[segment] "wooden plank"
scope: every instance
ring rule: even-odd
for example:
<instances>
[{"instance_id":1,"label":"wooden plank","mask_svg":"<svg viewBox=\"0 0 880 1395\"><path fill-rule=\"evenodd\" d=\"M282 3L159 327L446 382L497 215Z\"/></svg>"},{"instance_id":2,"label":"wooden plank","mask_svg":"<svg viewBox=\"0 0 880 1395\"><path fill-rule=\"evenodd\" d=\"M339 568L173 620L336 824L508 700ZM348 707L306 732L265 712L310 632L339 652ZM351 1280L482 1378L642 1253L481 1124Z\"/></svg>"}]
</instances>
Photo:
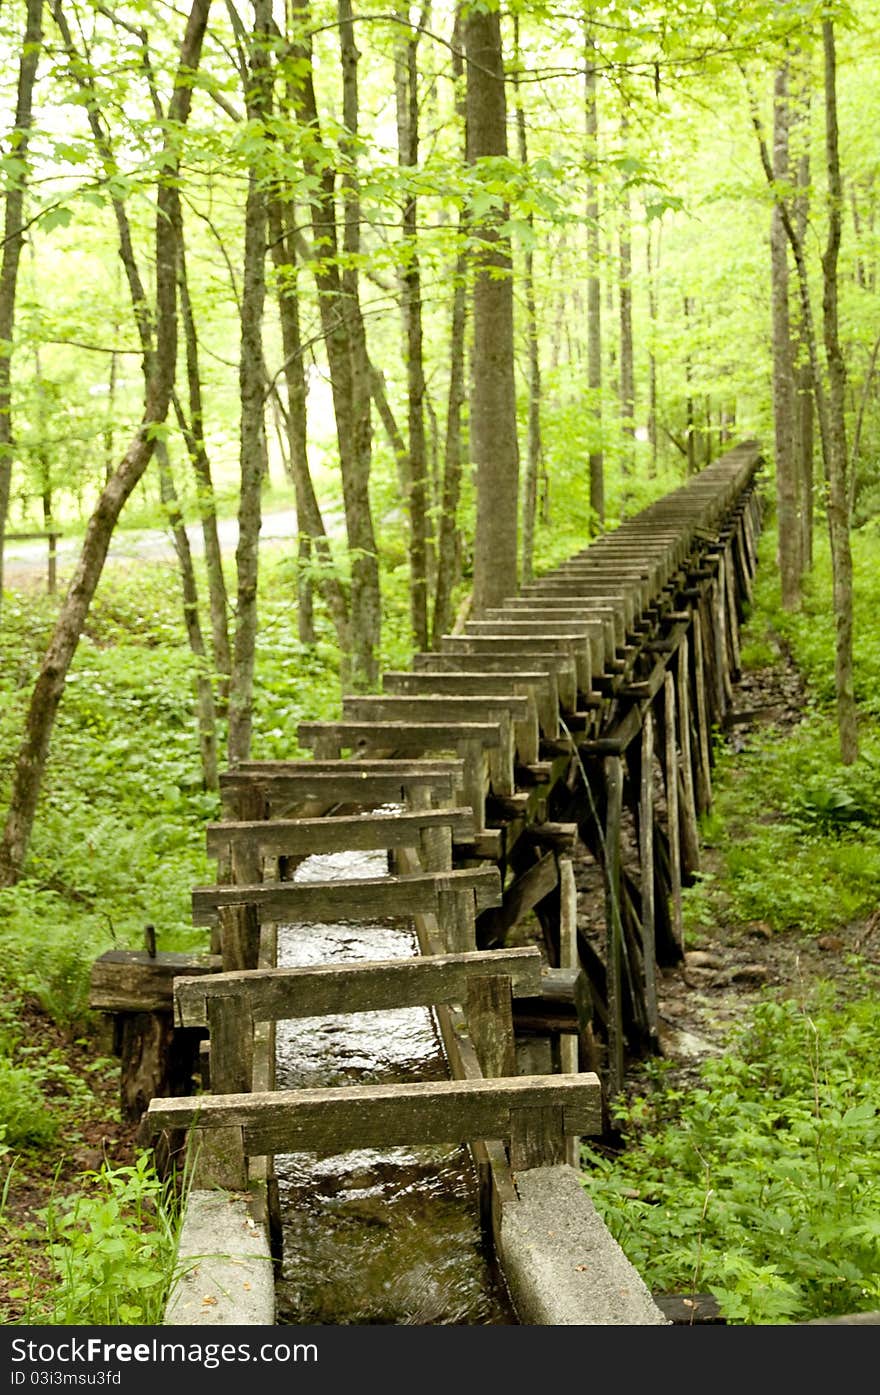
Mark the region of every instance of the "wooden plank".
<instances>
[{"instance_id":1,"label":"wooden plank","mask_svg":"<svg viewBox=\"0 0 880 1395\"><path fill-rule=\"evenodd\" d=\"M566 1125L562 1109L557 1106L531 1106L518 1110L513 1113L510 1151L511 1167L514 1173L540 1167L557 1165L565 1161ZM576 1077L560 1077L570 1079Z\"/></svg>"},{"instance_id":2,"label":"wooden plank","mask_svg":"<svg viewBox=\"0 0 880 1395\"><path fill-rule=\"evenodd\" d=\"M395 695L448 695L474 697L484 695L522 698L526 703L526 716L518 721L514 715L515 744L523 759L536 759L539 728L547 735L554 735L558 730L558 693L553 675L537 673L441 673L422 671L416 673L404 672L385 672L382 682L388 692Z\"/></svg>"},{"instance_id":3,"label":"wooden plank","mask_svg":"<svg viewBox=\"0 0 880 1395\"><path fill-rule=\"evenodd\" d=\"M620 845L623 790L622 764L618 756L610 756L604 762L607 797L606 824L604 834L604 863L608 1016L608 1040L607 1087L609 1096L613 1097L622 1090L624 1063L622 984L623 937L621 900Z\"/></svg>"},{"instance_id":4,"label":"wooden plank","mask_svg":"<svg viewBox=\"0 0 880 1395\"><path fill-rule=\"evenodd\" d=\"M669 846L670 850L670 874L673 911L673 936L680 949L683 944L683 932L681 882L680 828L678 804L678 757L676 737L676 710L674 680L671 673L667 673L665 683L664 745L665 749L665 781Z\"/></svg>"},{"instance_id":5,"label":"wooden plank","mask_svg":"<svg viewBox=\"0 0 880 1395\"><path fill-rule=\"evenodd\" d=\"M183 1027L207 1026L209 1004L243 999L254 1022L277 1021L465 1001L470 980L476 976L501 975L511 984L514 997L536 995L541 989L541 959L538 949L524 948L377 961L363 961L268 969L212 976L209 980L178 978L175 983L176 1021Z\"/></svg>"},{"instance_id":6,"label":"wooden plank","mask_svg":"<svg viewBox=\"0 0 880 1395\"><path fill-rule=\"evenodd\" d=\"M557 861L554 852L547 852L525 871L504 891L501 906L485 916L481 923L481 928L492 940L503 942L505 935L541 901L555 889L558 881Z\"/></svg>"},{"instance_id":7,"label":"wooden plank","mask_svg":"<svg viewBox=\"0 0 880 1395\"><path fill-rule=\"evenodd\" d=\"M329 740L340 749L430 750L455 749L465 742L475 742L486 747L498 746L502 739L496 723L460 722L382 722L328 721L300 723L296 734L301 745L309 747L322 740Z\"/></svg>"},{"instance_id":8,"label":"wooden plank","mask_svg":"<svg viewBox=\"0 0 880 1395\"><path fill-rule=\"evenodd\" d=\"M521 621L503 619L469 622L466 632L467 637L484 638L504 637L521 638L536 638L543 642L554 639L568 645L575 659L579 689L584 692L592 690L592 672L601 672L610 656L606 653L604 627L585 622Z\"/></svg>"},{"instance_id":9,"label":"wooden plank","mask_svg":"<svg viewBox=\"0 0 880 1395\"><path fill-rule=\"evenodd\" d=\"M642 610L641 598L642 590L641 584L620 585L613 587L585 580L579 587L577 582L557 581L549 585L538 583L525 587L514 597L504 601L505 605L529 605L535 603L554 607L559 606L566 608L586 604L589 609L593 604L609 606L620 614L625 630L630 630L639 618Z\"/></svg>"},{"instance_id":10,"label":"wooden plank","mask_svg":"<svg viewBox=\"0 0 880 1395\"><path fill-rule=\"evenodd\" d=\"M198 976L216 974L222 967L221 956L165 952L161 952L153 958L144 951L114 950L102 954L91 967L89 1007L94 1010L117 1013L171 1011L173 1006L173 986L176 975Z\"/></svg>"},{"instance_id":11,"label":"wooden plank","mask_svg":"<svg viewBox=\"0 0 880 1395\"><path fill-rule=\"evenodd\" d=\"M601 1132L601 1085L596 1075L586 1073L576 1076L528 1076L488 1080L412 1082L405 1084L370 1085L189 1098L153 1099L147 1115L147 1128L157 1131L189 1127L199 1136L215 1129L241 1128L246 1155L309 1151L325 1156L355 1148L406 1146L435 1143L461 1143L480 1138L511 1138L513 1114L520 1109L558 1107L562 1110L562 1129L566 1134L589 1135Z\"/></svg>"},{"instance_id":12,"label":"wooden plank","mask_svg":"<svg viewBox=\"0 0 880 1395\"><path fill-rule=\"evenodd\" d=\"M258 786L264 792L271 815L307 806L312 814L340 805L373 808L393 802L411 802L413 791L427 789L436 802L451 803L460 792L464 762L453 757L442 760L372 760L350 759L327 762L307 760L297 763L276 762L276 768L244 769L220 773L221 790Z\"/></svg>"},{"instance_id":13,"label":"wooden plank","mask_svg":"<svg viewBox=\"0 0 880 1395\"><path fill-rule=\"evenodd\" d=\"M470 808L448 808L392 813L377 813L297 819L208 824L206 832L207 850L210 857L224 857L233 844L248 842L264 857L301 856L339 851L389 849L418 843L421 832L429 829L448 828L456 841L467 842L474 838L474 821Z\"/></svg>"},{"instance_id":14,"label":"wooden plank","mask_svg":"<svg viewBox=\"0 0 880 1395\"><path fill-rule=\"evenodd\" d=\"M577 890L571 858L561 858L558 862L560 895L559 936L559 961L561 970L575 970L580 968L577 944ZM560 1038L560 1070L568 1075L577 1073L579 1066L579 1043L576 1037L567 1035ZM579 1166L579 1143L575 1137L565 1141L565 1161L575 1168Z\"/></svg>"},{"instance_id":15,"label":"wooden plank","mask_svg":"<svg viewBox=\"0 0 880 1395\"><path fill-rule=\"evenodd\" d=\"M218 911L228 906L250 904L255 907L260 921L323 923L337 919L361 921L377 916L408 917L419 911L436 911L438 895L443 891L468 890L474 894L477 911L500 903L500 877L496 867L482 867L395 877L363 878L308 882L262 882L251 886L219 885L194 888L192 894L193 924L211 924Z\"/></svg>"},{"instance_id":16,"label":"wooden plank","mask_svg":"<svg viewBox=\"0 0 880 1395\"><path fill-rule=\"evenodd\" d=\"M465 640L461 646L449 645L449 651L414 655L413 661L416 672L472 671L492 672L523 668L530 672L539 667L555 682L557 699L568 711L575 705L577 692L576 671L573 658L563 650L540 645L523 648L516 642L501 647L470 643L463 637L451 637Z\"/></svg>"},{"instance_id":17,"label":"wooden plank","mask_svg":"<svg viewBox=\"0 0 880 1395\"><path fill-rule=\"evenodd\" d=\"M712 797L710 735L706 696L707 678L703 644L701 608L697 606L692 615L694 684L696 699L696 722L699 758L697 765L697 789L698 809L699 813L706 813L711 809Z\"/></svg>"},{"instance_id":18,"label":"wooden plank","mask_svg":"<svg viewBox=\"0 0 880 1395\"><path fill-rule=\"evenodd\" d=\"M242 1093L251 1090L253 1085L254 1025L247 998L243 994L232 997L207 997L205 1008L205 1020L210 1032L210 1071L212 1094Z\"/></svg>"},{"instance_id":19,"label":"wooden plank","mask_svg":"<svg viewBox=\"0 0 880 1395\"><path fill-rule=\"evenodd\" d=\"M504 714L522 722L528 715L528 701L525 695L507 694L460 696L437 694L383 694L379 695L355 695L343 697L343 717L354 721L375 722L420 721L450 723L495 720L495 714Z\"/></svg>"},{"instance_id":20,"label":"wooden plank","mask_svg":"<svg viewBox=\"0 0 880 1395\"><path fill-rule=\"evenodd\" d=\"M502 607L488 609L483 613L487 622L495 619L532 620L541 623L547 622L601 623L603 629L606 653L613 655L616 647L623 646L626 638L625 612L623 606L586 598L576 601L552 602L545 599L520 597L513 601L506 602Z\"/></svg>"},{"instance_id":21,"label":"wooden plank","mask_svg":"<svg viewBox=\"0 0 880 1395\"><path fill-rule=\"evenodd\" d=\"M649 708L645 715L642 732L639 808L639 839L641 906L641 930L645 983L645 995L648 1031L656 1043L659 1039L659 1023L656 972L655 918L655 882L653 844L654 801L653 797L654 727L653 711Z\"/></svg>"},{"instance_id":22,"label":"wooden plank","mask_svg":"<svg viewBox=\"0 0 880 1395\"><path fill-rule=\"evenodd\" d=\"M513 1028L511 978L491 973L487 964L483 975L472 977L467 983L466 1012L468 1030L479 1060L483 1076L487 1078L516 1076L516 1057Z\"/></svg>"},{"instance_id":23,"label":"wooden plank","mask_svg":"<svg viewBox=\"0 0 880 1395\"><path fill-rule=\"evenodd\" d=\"M690 664L688 639L686 634L682 639L678 655L676 680L677 679L679 744L681 755L681 773L682 781L681 796L683 865L688 876L698 871L700 864L700 851L691 744L690 685Z\"/></svg>"}]
</instances>

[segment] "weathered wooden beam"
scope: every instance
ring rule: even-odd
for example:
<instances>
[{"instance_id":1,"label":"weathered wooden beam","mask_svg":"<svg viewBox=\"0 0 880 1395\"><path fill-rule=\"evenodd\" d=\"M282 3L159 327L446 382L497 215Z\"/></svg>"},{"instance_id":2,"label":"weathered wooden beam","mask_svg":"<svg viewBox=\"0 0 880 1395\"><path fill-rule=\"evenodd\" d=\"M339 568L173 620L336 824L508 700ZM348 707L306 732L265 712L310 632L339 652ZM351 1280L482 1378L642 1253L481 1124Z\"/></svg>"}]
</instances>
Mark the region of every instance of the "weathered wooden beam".
<instances>
[{"instance_id":1,"label":"weathered wooden beam","mask_svg":"<svg viewBox=\"0 0 880 1395\"><path fill-rule=\"evenodd\" d=\"M653 711L649 708L645 715L642 736L638 825L639 837L641 901L641 929L645 982L645 992L648 1031L655 1041L659 1041L659 1021L656 975L655 916L655 878L653 848L654 802L654 724Z\"/></svg>"},{"instance_id":2,"label":"weathered wooden beam","mask_svg":"<svg viewBox=\"0 0 880 1395\"><path fill-rule=\"evenodd\" d=\"M554 890L558 881L558 870L555 854L549 851L524 872L504 891L501 905L498 909L485 914L480 923L480 932L493 941L503 942L505 935L511 929L542 900Z\"/></svg>"},{"instance_id":3,"label":"weathered wooden beam","mask_svg":"<svg viewBox=\"0 0 880 1395\"><path fill-rule=\"evenodd\" d=\"M502 739L497 723L468 721L431 722L423 721L321 721L300 723L296 735L301 745L309 747L326 740L340 749L386 749L390 751L453 750L465 742L475 742L484 747L498 746Z\"/></svg>"},{"instance_id":4,"label":"weathered wooden beam","mask_svg":"<svg viewBox=\"0 0 880 1395\"><path fill-rule=\"evenodd\" d=\"M148 1112L147 1126L155 1132L183 1127L193 1129L197 1138L216 1129L241 1129L245 1155L308 1151L326 1156L351 1149L441 1143L461 1143L480 1138L511 1138L518 1110L559 1107L563 1133L584 1136L601 1132L601 1085L596 1075L584 1074L576 1076L540 1076L309 1089L253 1094L214 1095L192 1099L153 1099Z\"/></svg>"},{"instance_id":5,"label":"weathered wooden beam","mask_svg":"<svg viewBox=\"0 0 880 1395\"><path fill-rule=\"evenodd\" d=\"M204 976L216 974L222 969L222 957L214 955L161 952L152 957L144 951L112 950L103 954L93 963L90 978L89 1008L111 1013L171 1012L173 1008L173 989L177 975Z\"/></svg>"},{"instance_id":6,"label":"weathered wooden beam","mask_svg":"<svg viewBox=\"0 0 880 1395\"><path fill-rule=\"evenodd\" d=\"M240 904L254 904L260 921L322 923L332 919L361 920L377 916L409 916L418 911L435 911L439 894L445 891L468 891L473 894L478 912L500 902L500 877L497 868L487 866L393 877L358 878L308 882L262 882L251 886L219 885L194 888L192 894L193 924L210 924L217 913L225 907Z\"/></svg>"},{"instance_id":7,"label":"weathered wooden beam","mask_svg":"<svg viewBox=\"0 0 880 1395\"><path fill-rule=\"evenodd\" d=\"M244 999L253 1022L280 1021L332 1014L343 1014L464 1001L472 977L490 974L507 976L515 997L537 994L541 987L541 959L537 948L516 949L377 961L362 961L249 971L245 973L215 975L206 980L178 978L175 984L177 1020L182 1027L207 1026L209 1004Z\"/></svg>"},{"instance_id":8,"label":"weathered wooden beam","mask_svg":"<svg viewBox=\"0 0 880 1395\"><path fill-rule=\"evenodd\" d=\"M378 813L298 819L209 824L206 831L207 851L210 857L223 857L233 845L245 843L255 848L261 857L303 856L340 851L390 849L418 842L421 832L430 829L450 829L455 841L466 842L474 838L474 821L471 809L446 807L395 813Z\"/></svg>"},{"instance_id":9,"label":"weathered wooden beam","mask_svg":"<svg viewBox=\"0 0 880 1395\"><path fill-rule=\"evenodd\" d=\"M608 1034L607 1087L609 1096L613 1097L622 1090L624 1063L623 1051L624 1041L622 993L623 929L622 925L620 857L623 781L620 756L610 756L603 762L606 787L606 821L604 833L604 863L607 985L608 993Z\"/></svg>"}]
</instances>

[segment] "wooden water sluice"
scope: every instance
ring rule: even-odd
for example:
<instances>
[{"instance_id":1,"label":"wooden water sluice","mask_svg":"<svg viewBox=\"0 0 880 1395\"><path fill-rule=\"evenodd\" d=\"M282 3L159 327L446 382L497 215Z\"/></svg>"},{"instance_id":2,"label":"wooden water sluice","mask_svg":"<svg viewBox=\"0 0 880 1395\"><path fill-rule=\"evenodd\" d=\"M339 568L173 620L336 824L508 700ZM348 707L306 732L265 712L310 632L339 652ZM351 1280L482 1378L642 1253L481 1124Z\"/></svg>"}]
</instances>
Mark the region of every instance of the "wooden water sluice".
<instances>
[{"instance_id":1,"label":"wooden water sluice","mask_svg":"<svg viewBox=\"0 0 880 1395\"><path fill-rule=\"evenodd\" d=\"M340 721L302 723L297 737L314 759L245 762L221 778L225 818L208 829L208 850L218 863L218 884L193 891L193 921L213 927L209 971L173 978L176 1027L210 1034L210 1095L185 1096L158 1089L144 1118L145 1132L197 1141L197 1188L226 1187L250 1197L267 1227L273 1218L272 1154L301 1147L325 1152L389 1142L467 1141L476 1164L484 1222L518 1296L528 1288L522 1226L544 1177L579 1207L560 1164L577 1161L577 1137L603 1131L608 1101L622 1086L627 1058L658 1050L657 970L682 956L681 885L699 869L698 819L711 805L712 728L725 720L739 666L739 627L751 590L761 512L753 481L761 459L756 443L744 443L615 531L414 660L412 671L386 673L381 695L345 697ZM275 1091L274 1026L287 1018L416 1004L435 1008L452 1080L422 1085ZM420 958L287 969L275 967L275 928L282 923L368 919L405 916L415 925ZM314 853L357 849L387 850L389 876L313 882L290 880L299 862ZM606 895L602 941L579 925L572 853L579 838L600 870ZM649 1302L634 1315L597 1298L596 1316L555 1316L539 1295L523 1321L660 1321ZM510 945L532 913L540 926L541 950ZM530 1069L527 1041L549 1041L548 1070ZM104 956L99 1007L113 1010L112 967ZM589 1311L588 1290L582 1290L572 1311Z\"/></svg>"}]
</instances>

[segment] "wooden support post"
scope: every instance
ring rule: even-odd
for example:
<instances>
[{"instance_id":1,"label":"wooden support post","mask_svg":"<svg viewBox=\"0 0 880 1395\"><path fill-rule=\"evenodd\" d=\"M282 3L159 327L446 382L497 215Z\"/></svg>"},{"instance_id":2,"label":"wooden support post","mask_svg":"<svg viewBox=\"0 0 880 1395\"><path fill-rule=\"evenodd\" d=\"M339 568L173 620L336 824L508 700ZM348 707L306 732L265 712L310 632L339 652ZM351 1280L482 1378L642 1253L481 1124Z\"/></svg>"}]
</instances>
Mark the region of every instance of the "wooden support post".
<instances>
[{"instance_id":1,"label":"wooden support post","mask_svg":"<svg viewBox=\"0 0 880 1395\"><path fill-rule=\"evenodd\" d=\"M678 756L676 738L675 690L673 676L667 671L664 685L665 707L664 731L665 739L665 783L667 807L671 891L673 911L672 918L673 936L680 949L683 942L680 833L678 802Z\"/></svg>"},{"instance_id":2,"label":"wooden support post","mask_svg":"<svg viewBox=\"0 0 880 1395\"><path fill-rule=\"evenodd\" d=\"M687 634L681 640L678 654L677 669L679 744L681 755L681 813L683 865L685 874L690 877L699 870L700 858L691 743L691 725L689 688L690 678L689 647Z\"/></svg>"},{"instance_id":3,"label":"wooden support post","mask_svg":"<svg viewBox=\"0 0 880 1395\"><path fill-rule=\"evenodd\" d=\"M257 967L259 961L260 927L255 906L248 904L230 907L221 911L219 919L223 968L226 972ZM231 879L234 884L253 885L263 879L263 864L261 856L254 846L246 844L233 844L230 862ZM265 796L256 785L242 787L234 792L235 816L238 821L263 820L268 812Z\"/></svg>"},{"instance_id":4,"label":"wooden support post","mask_svg":"<svg viewBox=\"0 0 880 1395\"><path fill-rule=\"evenodd\" d=\"M511 1109L511 1131L510 1162L513 1173L539 1167L550 1166L561 1163L565 1160L565 1135L563 1129L563 1110L557 1106L543 1107L524 1107Z\"/></svg>"},{"instance_id":5,"label":"wooden support post","mask_svg":"<svg viewBox=\"0 0 880 1395\"><path fill-rule=\"evenodd\" d=\"M710 734L706 700L706 674L703 643L702 613L698 606L693 615L693 652L694 686L696 701L696 722L699 754L696 789L698 813L707 813L711 808L712 796Z\"/></svg>"},{"instance_id":6,"label":"wooden support post","mask_svg":"<svg viewBox=\"0 0 880 1395\"><path fill-rule=\"evenodd\" d=\"M468 979L466 1013L469 1033L484 1077L508 1077L516 1074L516 1062L513 1027L511 980L508 975L486 975Z\"/></svg>"},{"instance_id":7,"label":"wooden support post","mask_svg":"<svg viewBox=\"0 0 880 1395\"><path fill-rule=\"evenodd\" d=\"M475 951L477 947L475 927L476 920L474 895L473 890L440 890L438 894L438 924L444 939L447 953L466 953Z\"/></svg>"},{"instance_id":8,"label":"wooden support post","mask_svg":"<svg viewBox=\"0 0 880 1395\"><path fill-rule=\"evenodd\" d=\"M577 892L572 861L568 858L560 858L559 863L560 923L560 968L571 969L578 967L577 930ZM562 1073L575 1074L579 1069L579 1035L565 1034L560 1035L560 1069ZM580 1161L580 1144L576 1136L565 1139L565 1161L577 1169Z\"/></svg>"},{"instance_id":9,"label":"wooden support post","mask_svg":"<svg viewBox=\"0 0 880 1395\"><path fill-rule=\"evenodd\" d=\"M463 800L473 811L476 833L482 832L485 827L485 804L488 784L486 752L477 742L463 742L459 744L458 753L464 764L463 777Z\"/></svg>"},{"instance_id":10,"label":"wooden support post","mask_svg":"<svg viewBox=\"0 0 880 1395\"><path fill-rule=\"evenodd\" d=\"M642 732L640 796L639 809L639 829L642 915L641 920L648 1033L656 1044L659 1039L659 1024L656 979L654 841L653 829L654 821L653 778L654 746L654 725L653 710L649 707L645 714Z\"/></svg>"},{"instance_id":11,"label":"wooden support post","mask_svg":"<svg viewBox=\"0 0 880 1395\"><path fill-rule=\"evenodd\" d=\"M247 1160L245 1152L243 1130L241 1126L231 1126L193 1129L190 1136L193 1153L192 1162L193 1188L208 1190L215 1188L239 1192L246 1192L248 1184Z\"/></svg>"},{"instance_id":12,"label":"wooden support post","mask_svg":"<svg viewBox=\"0 0 880 1395\"><path fill-rule=\"evenodd\" d=\"M718 700L719 717L723 717L732 702L733 697L728 658L726 584L726 571L723 556L719 556L717 575L713 583L713 602L714 636L717 670Z\"/></svg>"},{"instance_id":13,"label":"wooden support post","mask_svg":"<svg viewBox=\"0 0 880 1395\"><path fill-rule=\"evenodd\" d=\"M607 1091L610 1098L622 1089L624 1069L622 990L623 929L621 912L620 849L623 786L622 763L619 756L610 756L603 761L607 796L607 807L604 846L607 993L608 999L608 1036Z\"/></svg>"},{"instance_id":14,"label":"wooden support post","mask_svg":"<svg viewBox=\"0 0 880 1395\"><path fill-rule=\"evenodd\" d=\"M726 615L728 627L731 661L731 676L734 681L738 681L741 670L741 664L737 610L735 570L731 545L727 549L724 560L724 570L726 585Z\"/></svg>"},{"instance_id":15,"label":"wooden support post","mask_svg":"<svg viewBox=\"0 0 880 1395\"><path fill-rule=\"evenodd\" d=\"M253 1087L253 1058L254 1026L244 993L219 996L208 996L206 1000L206 1013L210 1032L211 1088L213 1094L237 1094L250 1092Z\"/></svg>"}]
</instances>

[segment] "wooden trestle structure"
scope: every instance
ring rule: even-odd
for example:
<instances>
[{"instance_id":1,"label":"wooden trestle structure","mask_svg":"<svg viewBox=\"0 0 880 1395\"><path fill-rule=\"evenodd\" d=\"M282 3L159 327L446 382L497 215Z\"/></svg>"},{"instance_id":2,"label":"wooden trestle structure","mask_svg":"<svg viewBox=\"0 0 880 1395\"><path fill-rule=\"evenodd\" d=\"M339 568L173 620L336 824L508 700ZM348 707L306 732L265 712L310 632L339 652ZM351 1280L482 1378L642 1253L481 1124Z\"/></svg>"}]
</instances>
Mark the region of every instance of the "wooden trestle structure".
<instances>
[{"instance_id":1,"label":"wooden trestle structure","mask_svg":"<svg viewBox=\"0 0 880 1395\"><path fill-rule=\"evenodd\" d=\"M412 671L385 673L381 695L344 697L341 721L303 723L297 737L313 759L245 762L222 776L225 821L208 829L208 850L218 863L218 883L193 891L194 923L212 927L212 956L192 974L166 973L164 993L138 1005L169 1012L172 982L176 1028L210 1034L210 1094L173 1096L159 1083L144 1120L152 1136L188 1130L199 1143L197 1176L202 1184L260 1191L272 1213L272 1155L302 1149L326 1153L381 1144L467 1141L477 1165L485 1222L496 1233L519 1170L576 1157L577 1137L604 1131L607 1101L621 1088L627 1058L658 1050L657 969L682 957L681 886L699 869L698 819L712 800L712 727L723 723L739 668L739 625L751 594L761 510L754 479L762 458L756 442L741 444L655 504L413 661ZM444 1082L279 1091L274 1088L274 1024L281 1019L415 1005L435 1007L452 1077ZM412 918L422 954L414 960L276 968L275 926L285 923L368 919L375 916ZM308 855L350 849L387 849L389 877L315 882L290 880L294 867ZM605 903L604 943L579 928L572 854L578 836L602 872ZM97 964L93 1005L116 1011L137 1006L137 992L114 989L113 955ZM537 1034L554 1041L552 1073L518 1074L516 1044ZM540 924L544 946L508 947L530 911ZM148 956L128 955L124 967L129 977Z\"/></svg>"}]
</instances>

